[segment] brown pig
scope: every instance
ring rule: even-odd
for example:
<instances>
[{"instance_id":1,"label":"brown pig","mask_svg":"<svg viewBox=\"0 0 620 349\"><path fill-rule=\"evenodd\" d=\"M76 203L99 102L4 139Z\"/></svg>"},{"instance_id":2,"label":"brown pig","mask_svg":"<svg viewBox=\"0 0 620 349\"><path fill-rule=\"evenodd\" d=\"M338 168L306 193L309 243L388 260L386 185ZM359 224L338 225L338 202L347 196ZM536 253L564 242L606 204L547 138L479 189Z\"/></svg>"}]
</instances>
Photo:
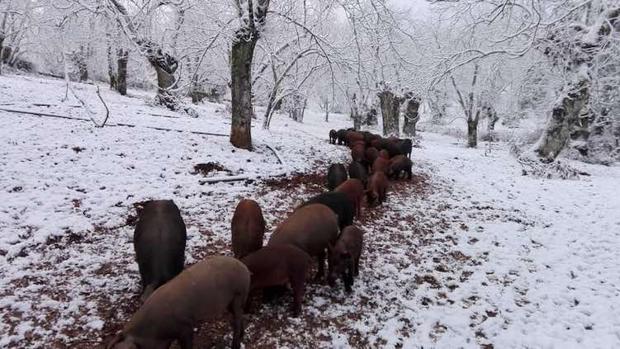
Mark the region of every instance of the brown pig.
<instances>
[{"instance_id":1,"label":"brown pig","mask_svg":"<svg viewBox=\"0 0 620 349\"><path fill-rule=\"evenodd\" d=\"M374 162L372 166L372 173L381 172L387 173L389 169L390 163L390 161L380 156Z\"/></svg>"},{"instance_id":2,"label":"brown pig","mask_svg":"<svg viewBox=\"0 0 620 349\"><path fill-rule=\"evenodd\" d=\"M370 147L365 150L365 160L368 165L368 166L372 166L372 165L379 155L379 151L375 148L374 147Z\"/></svg>"},{"instance_id":3,"label":"brown pig","mask_svg":"<svg viewBox=\"0 0 620 349\"><path fill-rule=\"evenodd\" d=\"M357 144L351 148L351 154L352 160L360 163L364 160L365 156L365 148L363 144L362 144L357 143L359 144Z\"/></svg>"},{"instance_id":4,"label":"brown pig","mask_svg":"<svg viewBox=\"0 0 620 349\"><path fill-rule=\"evenodd\" d=\"M354 276L359 276L359 262L363 245L363 231L359 228L355 226L348 226L343 230L335 244L328 247L329 251L328 259L330 267L328 277L329 284L333 287L339 274L343 278L346 292L351 292Z\"/></svg>"},{"instance_id":5,"label":"brown pig","mask_svg":"<svg viewBox=\"0 0 620 349\"><path fill-rule=\"evenodd\" d=\"M235 257L239 259L261 248L263 243L263 238L265 230L265 221L260 207L256 201L247 199L242 199L236 207L231 223L232 239L232 249Z\"/></svg>"},{"instance_id":6,"label":"brown pig","mask_svg":"<svg viewBox=\"0 0 620 349\"><path fill-rule=\"evenodd\" d=\"M186 242L186 227L176 204L171 200L154 200L145 202L135 229L133 243L140 274L141 275L142 293L141 300L146 300L153 291L173 278L184 269L184 257Z\"/></svg>"},{"instance_id":7,"label":"brown pig","mask_svg":"<svg viewBox=\"0 0 620 349\"><path fill-rule=\"evenodd\" d=\"M407 180L412 178L412 162L407 156L403 155L398 155L390 160L390 167L388 173L391 179L399 179L402 172L405 172Z\"/></svg>"},{"instance_id":8,"label":"brown pig","mask_svg":"<svg viewBox=\"0 0 620 349\"><path fill-rule=\"evenodd\" d=\"M341 192L346 194L351 202L353 203L356 214L356 217L360 218L361 210L361 206L364 193L364 185L362 181L356 178L351 178L343 183L334 190L336 192Z\"/></svg>"},{"instance_id":9,"label":"brown pig","mask_svg":"<svg viewBox=\"0 0 620 349\"><path fill-rule=\"evenodd\" d=\"M353 143L357 141L361 141L364 142L364 136L362 133L355 131L347 131L346 136L346 144L349 146L353 144Z\"/></svg>"},{"instance_id":10,"label":"brown pig","mask_svg":"<svg viewBox=\"0 0 620 349\"><path fill-rule=\"evenodd\" d=\"M228 310L233 314L232 324L233 330L232 349L240 349L243 332L242 316L250 285L250 272L243 263L232 257L219 256L208 258L193 265L154 292L121 331L108 345L108 349L148 348L165 349L169 348L173 341L178 340L181 349L192 349L194 328L207 320L218 318Z\"/></svg>"},{"instance_id":11,"label":"brown pig","mask_svg":"<svg viewBox=\"0 0 620 349\"><path fill-rule=\"evenodd\" d=\"M311 258L306 252L293 245L285 244L283 245L266 246L255 252L245 257L241 260L248 268L251 273L251 291L274 286L286 286L288 283L293 291L293 301L292 310L295 316L299 316L305 291L305 281L306 273L311 262Z\"/></svg>"},{"instance_id":12,"label":"brown pig","mask_svg":"<svg viewBox=\"0 0 620 349\"><path fill-rule=\"evenodd\" d=\"M379 171L371 175L369 179L368 188L366 192L367 198L368 206L372 206L377 203L382 204L386 198L386 194L389 183L387 176L383 172Z\"/></svg>"},{"instance_id":13,"label":"brown pig","mask_svg":"<svg viewBox=\"0 0 620 349\"><path fill-rule=\"evenodd\" d=\"M299 248L311 256L316 256L318 260L318 271L316 279L321 279L324 275L324 267L327 245L335 242L339 232L337 215L328 206L321 204L312 204L298 208L288 218L279 224L271 236L267 246L292 244Z\"/></svg>"},{"instance_id":14,"label":"brown pig","mask_svg":"<svg viewBox=\"0 0 620 349\"><path fill-rule=\"evenodd\" d=\"M390 158L390 155L388 151L384 149L383 149L379 151L379 157L383 158L387 160L391 159Z\"/></svg>"}]
</instances>

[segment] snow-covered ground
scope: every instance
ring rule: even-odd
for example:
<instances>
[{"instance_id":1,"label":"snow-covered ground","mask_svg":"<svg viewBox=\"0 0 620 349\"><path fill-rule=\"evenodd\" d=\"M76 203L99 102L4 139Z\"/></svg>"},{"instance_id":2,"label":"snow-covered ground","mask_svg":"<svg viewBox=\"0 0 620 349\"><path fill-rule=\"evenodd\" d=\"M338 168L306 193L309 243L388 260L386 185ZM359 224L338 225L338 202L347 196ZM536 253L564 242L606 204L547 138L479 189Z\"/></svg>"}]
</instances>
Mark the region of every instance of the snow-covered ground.
<instances>
[{"instance_id":1,"label":"snow-covered ground","mask_svg":"<svg viewBox=\"0 0 620 349\"><path fill-rule=\"evenodd\" d=\"M384 206L366 210L360 223L367 233L361 272L351 295L319 284L310 284L300 319L288 318L288 297L277 305L256 306L249 315L244 347L335 348L359 347L414 348L491 348L620 347L620 273L616 265L620 252L620 168L572 164L590 174L576 181L546 180L522 175L521 168L502 143L472 151L448 136L422 133L420 149L414 149L415 180L395 183ZM231 124L223 105L209 104L196 107L198 119L150 106L150 95L132 90L129 97L120 97L102 86L101 93L111 109L110 126L96 129L91 122L0 112L0 348L96 348L123 325L138 305L139 280L131 242L135 217L134 204L151 198L172 198L179 205L188 228L188 264L212 254L229 253L229 224L237 200L249 196L260 202L271 228L305 198L321 191L327 163L348 161L348 150L327 143L328 130L348 125L345 117L333 114L326 124L321 113L308 113L303 125L278 115L270 131L261 130L259 118L253 131L255 153L231 148L226 137L199 133L226 134ZM4 75L0 79L0 108L89 119L75 100L60 102L65 93L63 81ZM198 333L197 346L202 347L230 332L225 322L205 325ZM76 91L101 116L93 86L76 85ZM251 180L210 184L204 182L209 176L246 176ZM206 174L195 173L195 164L219 163L224 169Z\"/></svg>"}]
</instances>

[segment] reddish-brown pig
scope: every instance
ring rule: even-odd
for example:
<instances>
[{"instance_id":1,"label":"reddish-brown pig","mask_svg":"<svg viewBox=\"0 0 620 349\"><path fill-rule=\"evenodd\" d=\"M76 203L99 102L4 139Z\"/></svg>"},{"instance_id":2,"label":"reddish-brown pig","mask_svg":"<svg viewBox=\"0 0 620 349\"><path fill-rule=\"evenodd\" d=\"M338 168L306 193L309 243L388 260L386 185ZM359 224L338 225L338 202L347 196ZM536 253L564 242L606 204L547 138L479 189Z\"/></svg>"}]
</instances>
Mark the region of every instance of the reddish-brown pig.
<instances>
[{"instance_id":1,"label":"reddish-brown pig","mask_svg":"<svg viewBox=\"0 0 620 349\"><path fill-rule=\"evenodd\" d=\"M255 200L244 199L239 202L236 208L231 223L232 239L232 249L235 257L239 259L261 248L263 244L263 240L265 229L265 221L263 217L261 208Z\"/></svg>"},{"instance_id":2,"label":"reddish-brown pig","mask_svg":"<svg viewBox=\"0 0 620 349\"><path fill-rule=\"evenodd\" d=\"M294 316L298 316L301 310L301 306L305 291L305 281L306 273L311 262L311 258L306 252L293 245L285 244L283 245L266 246L255 252L247 256L241 260L248 268L251 274L251 291L274 286L285 286L289 284L293 292L293 299L292 309Z\"/></svg>"},{"instance_id":3,"label":"reddish-brown pig","mask_svg":"<svg viewBox=\"0 0 620 349\"><path fill-rule=\"evenodd\" d=\"M348 226L343 231L334 245L329 246L329 268L328 282L333 287L339 274L343 278L346 292L351 292L353 283L354 277L359 275L359 262L363 246L363 231L359 228L355 226Z\"/></svg>"},{"instance_id":4,"label":"reddish-brown pig","mask_svg":"<svg viewBox=\"0 0 620 349\"><path fill-rule=\"evenodd\" d=\"M351 178L343 183L334 190L336 192L341 192L346 194L349 199L353 204L355 209L356 215L359 219L361 212L361 204L363 199L364 193L364 185L362 181L355 178Z\"/></svg>"},{"instance_id":5,"label":"reddish-brown pig","mask_svg":"<svg viewBox=\"0 0 620 349\"><path fill-rule=\"evenodd\" d=\"M391 159L390 158L390 155L388 151L384 149L383 149L379 151L379 157L383 158L387 160Z\"/></svg>"},{"instance_id":6,"label":"reddish-brown pig","mask_svg":"<svg viewBox=\"0 0 620 349\"><path fill-rule=\"evenodd\" d=\"M393 179L399 179L403 171L405 174L407 179L412 179L412 162L407 156L403 155L398 155L390 160L390 168L388 172L389 177Z\"/></svg>"},{"instance_id":7,"label":"reddish-brown pig","mask_svg":"<svg viewBox=\"0 0 620 349\"><path fill-rule=\"evenodd\" d=\"M324 267L326 255L326 250L329 243L333 243L337 238L339 230L338 225L338 219L336 215L328 206L321 204L312 204L298 208L285 220L279 224L271 236L267 246L292 244L299 248L311 256L316 256L318 260L318 272L316 278L319 279L324 276Z\"/></svg>"},{"instance_id":8,"label":"reddish-brown pig","mask_svg":"<svg viewBox=\"0 0 620 349\"><path fill-rule=\"evenodd\" d=\"M370 147L365 150L365 160L367 165L368 163L368 166L372 166L372 165L379 155L379 151L375 148L374 147Z\"/></svg>"},{"instance_id":9,"label":"reddish-brown pig","mask_svg":"<svg viewBox=\"0 0 620 349\"><path fill-rule=\"evenodd\" d=\"M363 144L358 143L351 148L351 156L353 161L360 162L360 163L364 160L365 156L365 148Z\"/></svg>"},{"instance_id":10,"label":"reddish-brown pig","mask_svg":"<svg viewBox=\"0 0 620 349\"><path fill-rule=\"evenodd\" d=\"M381 172L387 173L390 165L390 161L380 156L374 162L372 166L372 173Z\"/></svg>"},{"instance_id":11,"label":"reddish-brown pig","mask_svg":"<svg viewBox=\"0 0 620 349\"><path fill-rule=\"evenodd\" d=\"M355 142L357 141L361 141L364 142L364 136L362 133L354 131L347 131L346 136L346 144L350 146L351 145Z\"/></svg>"},{"instance_id":12,"label":"reddish-brown pig","mask_svg":"<svg viewBox=\"0 0 620 349\"><path fill-rule=\"evenodd\" d=\"M373 206L377 203L381 204L385 201L386 197L386 193L389 185L388 179L384 172L379 171L372 174L369 179L368 188L366 192L367 198L368 206Z\"/></svg>"},{"instance_id":13,"label":"reddish-brown pig","mask_svg":"<svg viewBox=\"0 0 620 349\"><path fill-rule=\"evenodd\" d=\"M192 349L194 329L207 320L218 318L228 310L233 314L232 326L233 330L232 349L239 349L243 332L242 317L250 286L250 272L243 263L232 257L219 256L206 259L188 268L176 277L156 290L133 316L123 329L108 345L107 349L146 348L168 349L174 340L179 340L181 349Z\"/></svg>"}]
</instances>

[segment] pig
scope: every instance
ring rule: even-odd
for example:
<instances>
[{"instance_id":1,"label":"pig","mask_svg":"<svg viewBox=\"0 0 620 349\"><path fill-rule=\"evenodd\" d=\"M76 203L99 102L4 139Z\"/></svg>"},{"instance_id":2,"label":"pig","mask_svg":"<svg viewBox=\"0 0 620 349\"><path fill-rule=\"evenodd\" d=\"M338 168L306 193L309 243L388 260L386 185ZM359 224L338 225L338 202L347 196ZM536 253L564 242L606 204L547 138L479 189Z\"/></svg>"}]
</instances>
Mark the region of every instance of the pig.
<instances>
[{"instance_id":1,"label":"pig","mask_svg":"<svg viewBox=\"0 0 620 349\"><path fill-rule=\"evenodd\" d=\"M364 232L359 228L355 226L348 226L343 230L335 244L328 247L329 252L328 257L330 267L328 277L328 284L333 287L339 274L342 278L345 285L345 291L349 293L352 289L354 277L359 275L359 262L363 246L363 238Z\"/></svg>"},{"instance_id":2,"label":"pig","mask_svg":"<svg viewBox=\"0 0 620 349\"><path fill-rule=\"evenodd\" d=\"M343 164L333 164L328 168L327 179L327 186L328 190L332 191L339 185L348 179L347 170Z\"/></svg>"},{"instance_id":3,"label":"pig","mask_svg":"<svg viewBox=\"0 0 620 349\"><path fill-rule=\"evenodd\" d=\"M379 152L376 148L372 147L370 147L366 149L365 154L365 163L370 167L379 156Z\"/></svg>"},{"instance_id":4,"label":"pig","mask_svg":"<svg viewBox=\"0 0 620 349\"><path fill-rule=\"evenodd\" d=\"M341 145L346 144L346 133L349 131L345 129L341 129L337 131L337 137L338 145Z\"/></svg>"},{"instance_id":5,"label":"pig","mask_svg":"<svg viewBox=\"0 0 620 349\"><path fill-rule=\"evenodd\" d=\"M294 245L313 257L317 256L318 264L318 272L315 279L319 280L323 278L325 273L324 267L326 255L326 250L329 243L334 243L337 238L339 231L337 217L328 206L321 204L311 204L299 208L292 213L288 218L279 224L271 236L267 246L271 246L291 244Z\"/></svg>"},{"instance_id":6,"label":"pig","mask_svg":"<svg viewBox=\"0 0 620 349\"><path fill-rule=\"evenodd\" d=\"M338 223L340 230L344 229L347 226L352 224L354 215L354 207L346 194L338 192L327 192L313 197L303 204L302 206L306 206L310 204L322 204L327 206L338 216Z\"/></svg>"},{"instance_id":7,"label":"pig","mask_svg":"<svg viewBox=\"0 0 620 349\"><path fill-rule=\"evenodd\" d=\"M363 144L361 144L357 143L356 145L351 148L351 156L353 160L354 161L358 162L362 162L364 160L365 156L365 149Z\"/></svg>"},{"instance_id":8,"label":"pig","mask_svg":"<svg viewBox=\"0 0 620 349\"><path fill-rule=\"evenodd\" d=\"M381 204L385 201L386 197L386 193L389 185L388 177L383 172L379 171L374 173L370 176L369 181L368 188L366 192L368 206L374 206L376 203Z\"/></svg>"},{"instance_id":9,"label":"pig","mask_svg":"<svg viewBox=\"0 0 620 349\"><path fill-rule=\"evenodd\" d=\"M337 138L337 131L332 129L332 130L329 131L329 140L330 144L336 144Z\"/></svg>"},{"instance_id":10,"label":"pig","mask_svg":"<svg viewBox=\"0 0 620 349\"><path fill-rule=\"evenodd\" d=\"M333 191L337 192L341 192L346 194L349 199L353 204L355 212L356 217L360 218L361 212L361 205L364 193L364 186L361 180L353 178L346 181L339 186Z\"/></svg>"},{"instance_id":11,"label":"pig","mask_svg":"<svg viewBox=\"0 0 620 349\"><path fill-rule=\"evenodd\" d=\"M178 340L181 349L192 349L194 328L207 320L218 318L228 310L233 314L232 325L233 330L232 349L240 349L243 332L243 307L246 302L250 287L250 272L244 264L233 257L219 256L208 258L191 266L154 292L134 315L119 334L108 344L107 349L149 348L168 349L174 340Z\"/></svg>"},{"instance_id":12,"label":"pig","mask_svg":"<svg viewBox=\"0 0 620 349\"><path fill-rule=\"evenodd\" d=\"M247 267L251 274L251 282L250 291L275 286L285 286L289 284L293 292L293 298L292 310L295 317L299 316L305 291L306 274L312 259L307 253L295 246L290 244L284 244L282 245L266 246L255 252L245 257L241 260Z\"/></svg>"},{"instance_id":13,"label":"pig","mask_svg":"<svg viewBox=\"0 0 620 349\"><path fill-rule=\"evenodd\" d=\"M231 222L232 242L232 248L234 256L239 259L261 248L263 244L263 240L265 229L265 221L263 217L261 208L255 200L244 199L239 202L236 208Z\"/></svg>"},{"instance_id":14,"label":"pig","mask_svg":"<svg viewBox=\"0 0 620 349\"><path fill-rule=\"evenodd\" d=\"M399 144L400 153L403 155L405 155L409 158L411 158L411 154L413 145L411 139L403 139Z\"/></svg>"},{"instance_id":15,"label":"pig","mask_svg":"<svg viewBox=\"0 0 620 349\"><path fill-rule=\"evenodd\" d=\"M382 138L380 137L376 138L374 138L370 140L369 146L372 147L377 148L375 149L381 150L381 144Z\"/></svg>"},{"instance_id":16,"label":"pig","mask_svg":"<svg viewBox=\"0 0 620 349\"><path fill-rule=\"evenodd\" d=\"M364 189L367 185L368 179L368 175L367 171L366 166L362 165L362 163L354 160L350 163L348 167L349 177L353 179L354 178L358 179L363 182L361 183L364 185Z\"/></svg>"},{"instance_id":17,"label":"pig","mask_svg":"<svg viewBox=\"0 0 620 349\"><path fill-rule=\"evenodd\" d=\"M364 141L358 140L356 140L351 143L349 143L349 148L353 149L354 147L359 146L360 146L365 149L366 146Z\"/></svg>"},{"instance_id":18,"label":"pig","mask_svg":"<svg viewBox=\"0 0 620 349\"><path fill-rule=\"evenodd\" d=\"M390 160L390 167L388 175L391 179L399 179L402 172L405 172L407 179L412 179L412 162L409 158L404 155L398 155Z\"/></svg>"},{"instance_id":19,"label":"pig","mask_svg":"<svg viewBox=\"0 0 620 349\"><path fill-rule=\"evenodd\" d=\"M380 155L374 162L372 166L372 173L381 172L387 173L390 167L390 161L381 156Z\"/></svg>"},{"instance_id":20,"label":"pig","mask_svg":"<svg viewBox=\"0 0 620 349\"><path fill-rule=\"evenodd\" d=\"M133 243L140 274L142 290L141 301L146 300L156 289L176 276L183 270L185 261L184 256L187 236L186 227L176 204L171 200L154 200L145 202L142 210L139 214L139 219L134 232Z\"/></svg>"},{"instance_id":21,"label":"pig","mask_svg":"<svg viewBox=\"0 0 620 349\"><path fill-rule=\"evenodd\" d=\"M356 141L364 141L364 137L362 133L355 131L347 131L345 137L346 141L345 145L350 145Z\"/></svg>"},{"instance_id":22,"label":"pig","mask_svg":"<svg viewBox=\"0 0 620 349\"><path fill-rule=\"evenodd\" d=\"M382 158L388 160L390 159L390 156L388 151L384 149L383 149L381 150L380 150L378 155Z\"/></svg>"},{"instance_id":23,"label":"pig","mask_svg":"<svg viewBox=\"0 0 620 349\"><path fill-rule=\"evenodd\" d=\"M399 144L400 140L396 138L392 137L388 139L384 139L381 143L381 147L382 149L387 151L389 155L390 158L395 157L393 156L401 155L401 150L399 146Z\"/></svg>"}]
</instances>

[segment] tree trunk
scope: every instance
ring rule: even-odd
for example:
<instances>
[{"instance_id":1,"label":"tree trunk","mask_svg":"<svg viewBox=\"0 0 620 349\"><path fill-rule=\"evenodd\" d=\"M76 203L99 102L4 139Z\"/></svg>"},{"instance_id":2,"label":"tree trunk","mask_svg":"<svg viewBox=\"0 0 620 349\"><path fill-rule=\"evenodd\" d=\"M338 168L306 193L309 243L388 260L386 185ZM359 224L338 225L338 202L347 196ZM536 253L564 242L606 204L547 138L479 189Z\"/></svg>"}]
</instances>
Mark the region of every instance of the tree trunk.
<instances>
[{"instance_id":1,"label":"tree trunk","mask_svg":"<svg viewBox=\"0 0 620 349\"><path fill-rule=\"evenodd\" d=\"M127 94L127 74L128 54L128 50L118 49L117 54L117 75L116 88L119 93L123 96Z\"/></svg>"},{"instance_id":2,"label":"tree trunk","mask_svg":"<svg viewBox=\"0 0 620 349\"><path fill-rule=\"evenodd\" d=\"M545 130L536 148L536 151L541 159L546 162L550 162L555 159L568 143L572 130L577 123L582 109L586 104L589 98L589 84L586 78L581 78L579 81L569 86L568 90L563 98L555 104Z\"/></svg>"},{"instance_id":3,"label":"tree trunk","mask_svg":"<svg viewBox=\"0 0 620 349\"><path fill-rule=\"evenodd\" d=\"M401 99L395 96L394 93L388 90L386 90L379 93L378 96L380 100L380 106L382 115L383 123L383 132L384 136L399 136L399 113L400 109Z\"/></svg>"},{"instance_id":4,"label":"tree trunk","mask_svg":"<svg viewBox=\"0 0 620 349\"><path fill-rule=\"evenodd\" d=\"M117 81L118 79L117 74L117 70L114 63L114 58L112 52L112 46L108 43L107 50L108 70L108 74L110 86L111 89L117 89Z\"/></svg>"},{"instance_id":5,"label":"tree trunk","mask_svg":"<svg viewBox=\"0 0 620 349\"><path fill-rule=\"evenodd\" d=\"M232 117L230 141L235 147L252 150L251 125L253 112L252 107L252 97L251 70L254 51L257 39L257 36L237 35L236 40L232 46L231 55L231 93Z\"/></svg>"},{"instance_id":6,"label":"tree trunk","mask_svg":"<svg viewBox=\"0 0 620 349\"><path fill-rule=\"evenodd\" d=\"M416 136L416 125L419 120L419 114L418 112L420 104L420 99L415 98L408 99L405 113L404 117L403 132L406 135L411 137Z\"/></svg>"},{"instance_id":7,"label":"tree trunk","mask_svg":"<svg viewBox=\"0 0 620 349\"><path fill-rule=\"evenodd\" d=\"M476 148L477 146L477 141L478 135L477 137L478 128L479 114L477 114L476 117L472 118L468 118L467 122L468 132L468 141L467 146L470 148Z\"/></svg>"},{"instance_id":8,"label":"tree trunk","mask_svg":"<svg viewBox=\"0 0 620 349\"><path fill-rule=\"evenodd\" d=\"M4 53L4 45L3 45L5 37L4 34L0 33L0 76L2 73L2 68L4 60L3 61Z\"/></svg>"},{"instance_id":9,"label":"tree trunk","mask_svg":"<svg viewBox=\"0 0 620 349\"><path fill-rule=\"evenodd\" d=\"M377 125L378 121L377 120L377 111L375 107L371 107L367 113L366 114L366 118L365 122L367 126L370 126Z\"/></svg>"},{"instance_id":10,"label":"tree trunk","mask_svg":"<svg viewBox=\"0 0 620 349\"><path fill-rule=\"evenodd\" d=\"M147 59L156 72L157 78L158 90L156 100L158 104L165 106L171 110L177 110L179 102L172 90L176 83L175 73L178 67L178 60L167 53L163 52L160 46L152 41L143 40L138 42L138 45L143 49Z\"/></svg>"},{"instance_id":11,"label":"tree trunk","mask_svg":"<svg viewBox=\"0 0 620 349\"><path fill-rule=\"evenodd\" d=\"M80 48L79 52L75 53L74 56L74 61L78 69L78 77L80 82L84 82L88 80L88 76L87 55L87 49L84 48L84 46L80 46Z\"/></svg>"}]
</instances>

